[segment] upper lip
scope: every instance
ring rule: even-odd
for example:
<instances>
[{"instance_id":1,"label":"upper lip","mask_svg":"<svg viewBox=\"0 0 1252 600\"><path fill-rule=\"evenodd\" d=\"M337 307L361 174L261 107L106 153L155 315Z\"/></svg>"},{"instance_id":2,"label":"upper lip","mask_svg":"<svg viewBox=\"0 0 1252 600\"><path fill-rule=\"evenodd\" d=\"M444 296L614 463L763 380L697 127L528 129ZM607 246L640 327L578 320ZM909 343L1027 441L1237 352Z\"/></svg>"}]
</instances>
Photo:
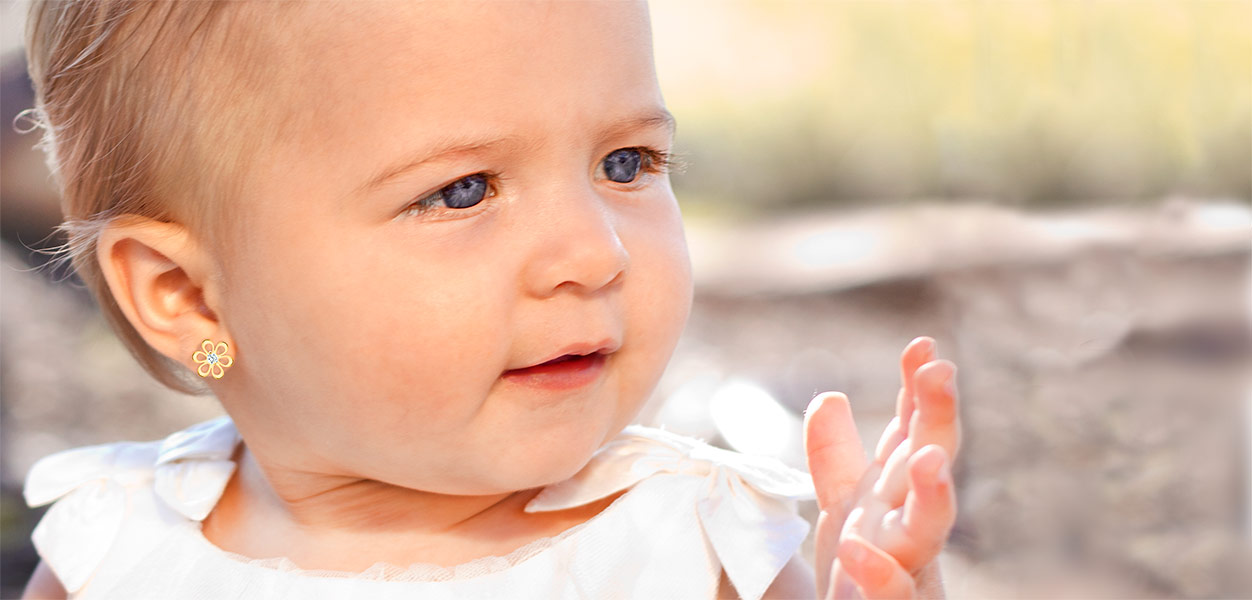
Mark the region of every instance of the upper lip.
<instances>
[{"instance_id":1,"label":"upper lip","mask_svg":"<svg viewBox=\"0 0 1252 600\"><path fill-rule=\"evenodd\" d=\"M620 341L609 338L605 339L597 342L580 342L568 345L557 352L539 361L520 367L511 370L519 370L537 366L568 355L572 355L583 356L595 353L604 354L609 354L619 349L621 345Z\"/></svg>"}]
</instances>

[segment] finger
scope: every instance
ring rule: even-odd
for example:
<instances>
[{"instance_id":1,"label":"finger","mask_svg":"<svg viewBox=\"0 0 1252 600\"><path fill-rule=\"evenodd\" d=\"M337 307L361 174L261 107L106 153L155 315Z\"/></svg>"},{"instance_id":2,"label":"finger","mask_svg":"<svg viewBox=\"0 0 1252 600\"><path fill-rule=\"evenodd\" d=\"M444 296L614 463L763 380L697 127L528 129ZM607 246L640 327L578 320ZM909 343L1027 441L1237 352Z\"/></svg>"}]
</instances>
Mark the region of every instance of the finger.
<instances>
[{"instance_id":1,"label":"finger","mask_svg":"<svg viewBox=\"0 0 1252 600\"><path fill-rule=\"evenodd\" d=\"M959 448L960 436L960 424L958 418L958 403L956 383L957 369L952 362L945 360L935 360L924 365L915 373L916 397L917 402L909 430L909 440L913 449L919 449L927 445L936 444L942 446L951 460L955 460Z\"/></svg>"},{"instance_id":2,"label":"finger","mask_svg":"<svg viewBox=\"0 0 1252 600\"><path fill-rule=\"evenodd\" d=\"M913 598L915 589L912 576L889 555L858 536L847 536L840 546L838 556L841 569L853 580L862 596L868 600Z\"/></svg>"},{"instance_id":3,"label":"finger","mask_svg":"<svg viewBox=\"0 0 1252 600\"><path fill-rule=\"evenodd\" d=\"M849 400L842 393L826 393L813 398L805 414L805 445L808 464L817 494L820 511L817 523L815 557L818 565L831 565L837 553L839 534L852 503L859 496L858 488L866 468L866 456L852 417ZM819 568L815 574L820 589L826 589L830 580L830 572Z\"/></svg>"},{"instance_id":4,"label":"finger","mask_svg":"<svg viewBox=\"0 0 1252 600\"><path fill-rule=\"evenodd\" d=\"M913 453L914 446L912 440L905 440L890 455L883 466L880 474L874 483L872 489L872 497L876 503L881 504L883 515L888 511L902 507L909 490L908 473L908 462Z\"/></svg>"},{"instance_id":5,"label":"finger","mask_svg":"<svg viewBox=\"0 0 1252 600\"><path fill-rule=\"evenodd\" d=\"M881 548L892 556L908 572L915 573L935 558L943 548L956 517L956 501L949 463L946 454L940 446L930 445L918 451L910 460L908 466L910 489L902 509L889 513L883 520L881 536L876 541Z\"/></svg>"},{"instance_id":6,"label":"finger","mask_svg":"<svg viewBox=\"0 0 1252 600\"><path fill-rule=\"evenodd\" d=\"M834 392L818 395L810 404L805 415L805 444L808 465L814 484L820 509L835 514L841 522L852 501L858 484L867 466L865 452L855 425L847 397L841 393Z\"/></svg>"},{"instance_id":7,"label":"finger","mask_svg":"<svg viewBox=\"0 0 1252 600\"><path fill-rule=\"evenodd\" d=\"M915 451L927 445L936 444L942 447L950 458L956 455L960 438L960 425L957 416L957 402L955 390L956 366L949 361L937 360L923 365L915 374L917 404L912 419L909 436L893 451L884 464L883 472L874 486L875 497L892 508L902 506L909 489L907 462Z\"/></svg>"},{"instance_id":8,"label":"finger","mask_svg":"<svg viewBox=\"0 0 1252 600\"><path fill-rule=\"evenodd\" d=\"M897 414L889 423L885 429L875 452L874 464L881 466L905 438L905 429L904 420Z\"/></svg>"},{"instance_id":9,"label":"finger","mask_svg":"<svg viewBox=\"0 0 1252 600\"><path fill-rule=\"evenodd\" d=\"M935 341L929 337L923 336L914 339L906 347L901 356L901 388L898 395L896 415L901 419L904 436L907 437L908 429L914 406L916 389L914 383L914 374L921 366L935 358L936 350Z\"/></svg>"},{"instance_id":10,"label":"finger","mask_svg":"<svg viewBox=\"0 0 1252 600\"><path fill-rule=\"evenodd\" d=\"M843 525L839 516L823 511L818 516L815 531L815 564L819 567L815 571L815 578L818 590L828 590L831 581L836 581L835 569L834 567L829 571L819 566L837 563L836 559L841 530Z\"/></svg>"},{"instance_id":11,"label":"finger","mask_svg":"<svg viewBox=\"0 0 1252 600\"><path fill-rule=\"evenodd\" d=\"M905 502L901 523L903 531L913 543L912 547L920 553L903 561L899 555L897 559L909 572L916 572L936 557L942 549L955 522L957 507L950 462L941 446L929 445L919 451L910 462L909 471L911 492Z\"/></svg>"},{"instance_id":12,"label":"finger","mask_svg":"<svg viewBox=\"0 0 1252 600\"><path fill-rule=\"evenodd\" d=\"M859 600L863 598L855 582L843 567L841 561L836 558L832 566L832 575L831 580L833 584L828 587L818 586L819 595L824 589L825 593L821 597L827 600Z\"/></svg>"}]
</instances>

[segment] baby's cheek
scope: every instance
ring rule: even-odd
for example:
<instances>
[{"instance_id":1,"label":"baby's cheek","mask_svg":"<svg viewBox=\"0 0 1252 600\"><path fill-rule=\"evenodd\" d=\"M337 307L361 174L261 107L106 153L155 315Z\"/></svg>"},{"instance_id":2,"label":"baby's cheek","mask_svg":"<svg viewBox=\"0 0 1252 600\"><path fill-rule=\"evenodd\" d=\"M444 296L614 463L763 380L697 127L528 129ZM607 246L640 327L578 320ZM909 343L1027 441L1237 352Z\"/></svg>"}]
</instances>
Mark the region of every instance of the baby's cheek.
<instances>
[{"instance_id":1,"label":"baby's cheek","mask_svg":"<svg viewBox=\"0 0 1252 600\"><path fill-rule=\"evenodd\" d=\"M464 417L474 411L486 395L499 372L491 348L432 334L419 325L413 328L384 330L376 334L377 343L362 353L355 367L344 372L360 383L374 389L374 393L368 396L400 412L436 426ZM481 338L483 333L473 330L461 330L461 336L468 339Z\"/></svg>"},{"instance_id":2,"label":"baby's cheek","mask_svg":"<svg viewBox=\"0 0 1252 600\"><path fill-rule=\"evenodd\" d=\"M475 411L499 373L500 347L488 326L499 311L491 306L484 294L460 296L451 290L421 292L421 284L409 279L409 285L393 285L385 290L375 290L363 302L367 304L356 314L342 314L335 328L342 356L332 376L342 379L337 387L356 391L354 396L374 404L378 410L394 415L397 427L405 420L409 428L445 429L462 421Z\"/></svg>"},{"instance_id":3,"label":"baby's cheek","mask_svg":"<svg viewBox=\"0 0 1252 600\"><path fill-rule=\"evenodd\" d=\"M676 341L689 316L693 297L693 280L688 252L680 224L667 236L660 236L637 252L639 261L647 265L646 273L641 273L643 295L632 308L650 323L655 335Z\"/></svg>"},{"instance_id":4,"label":"baby's cheek","mask_svg":"<svg viewBox=\"0 0 1252 600\"><path fill-rule=\"evenodd\" d=\"M675 225L668 235L652 236L631 253L637 277L627 283L629 302L627 315L630 326L626 342L641 355L634 358L641 363L636 367L641 373L640 389L634 392L646 397L655 385L671 356L688 318L692 301L692 278L687 251L680 225Z\"/></svg>"}]
</instances>

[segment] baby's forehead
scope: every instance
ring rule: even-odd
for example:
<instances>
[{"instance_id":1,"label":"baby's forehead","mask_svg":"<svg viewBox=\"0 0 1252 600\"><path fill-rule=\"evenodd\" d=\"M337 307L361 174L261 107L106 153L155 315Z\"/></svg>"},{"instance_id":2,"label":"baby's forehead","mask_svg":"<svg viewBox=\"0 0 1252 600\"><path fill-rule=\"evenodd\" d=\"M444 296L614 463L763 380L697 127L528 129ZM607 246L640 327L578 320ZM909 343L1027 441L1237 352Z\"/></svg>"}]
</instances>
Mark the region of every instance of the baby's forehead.
<instances>
[{"instance_id":1,"label":"baby's forehead","mask_svg":"<svg viewBox=\"0 0 1252 600\"><path fill-rule=\"evenodd\" d=\"M349 1L299 2L275 12L252 10L248 18L251 34L267 39L266 49L288 81L316 92L326 91L322 85L330 77L364 80L379 72L396 78L428 81L430 93L447 92L447 76L462 73L464 82L483 84L482 77L489 75L510 79L526 76L526 70L515 69L521 57L538 72L588 66L597 56L570 52L590 49L602 37L621 55L642 51L651 64L651 40L646 5L640 2L558 2L531 0L449 1L372 0L367 2ZM615 69L614 56L606 63L593 65L597 69Z\"/></svg>"},{"instance_id":2,"label":"baby's forehead","mask_svg":"<svg viewBox=\"0 0 1252 600\"><path fill-rule=\"evenodd\" d=\"M330 150L342 155L375 148L381 137L404 136L446 142L450 137L525 136L519 125L529 126L558 117L573 123L625 118L663 105L653 69L646 7L640 3L594 2L373 2L304 3L280 24L265 19L253 26L282 30L268 41L276 78L268 93L285 108L284 128L311 141L342 140Z\"/></svg>"}]
</instances>

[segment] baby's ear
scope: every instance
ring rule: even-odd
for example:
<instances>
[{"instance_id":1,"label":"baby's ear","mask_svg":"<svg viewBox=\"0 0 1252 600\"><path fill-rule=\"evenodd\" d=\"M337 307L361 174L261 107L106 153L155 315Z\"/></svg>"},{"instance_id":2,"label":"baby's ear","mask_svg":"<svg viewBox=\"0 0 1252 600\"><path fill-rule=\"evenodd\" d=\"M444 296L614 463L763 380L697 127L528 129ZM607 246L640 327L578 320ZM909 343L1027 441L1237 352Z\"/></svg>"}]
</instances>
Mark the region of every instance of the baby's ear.
<instances>
[{"instance_id":1,"label":"baby's ear","mask_svg":"<svg viewBox=\"0 0 1252 600\"><path fill-rule=\"evenodd\" d=\"M206 289L218 280L212 276L213 261L187 228L179 224L159 221L135 215L124 215L115 219L103 228L97 241L96 254L109 289L122 312L147 343L166 356L195 370L190 357L203 339L223 340L227 337L215 313L206 304L205 298L218 298L217 289Z\"/></svg>"}]
</instances>

